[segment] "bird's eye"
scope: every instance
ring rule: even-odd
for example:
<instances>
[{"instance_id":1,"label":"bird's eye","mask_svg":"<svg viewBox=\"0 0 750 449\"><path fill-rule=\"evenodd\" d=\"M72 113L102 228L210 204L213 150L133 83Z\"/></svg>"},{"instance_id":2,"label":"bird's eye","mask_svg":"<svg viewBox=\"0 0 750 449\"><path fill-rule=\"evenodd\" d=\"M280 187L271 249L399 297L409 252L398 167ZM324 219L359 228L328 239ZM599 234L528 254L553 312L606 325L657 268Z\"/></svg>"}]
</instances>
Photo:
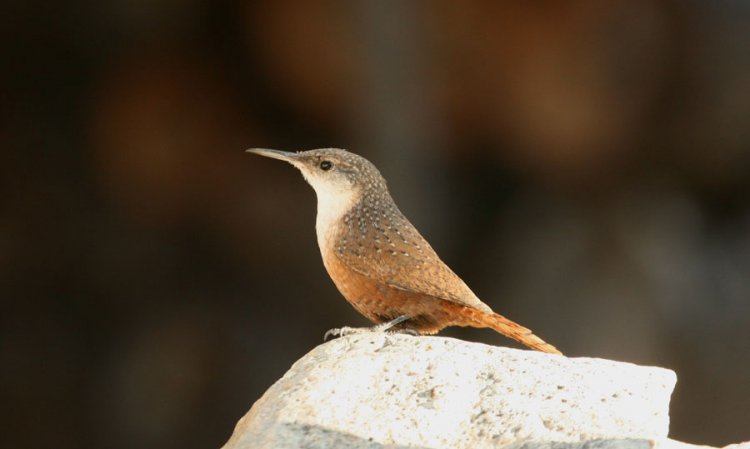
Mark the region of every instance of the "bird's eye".
<instances>
[{"instance_id":1,"label":"bird's eye","mask_svg":"<svg viewBox=\"0 0 750 449\"><path fill-rule=\"evenodd\" d=\"M333 163L327 160L322 160L319 165L322 170L326 171L330 170L333 166Z\"/></svg>"}]
</instances>

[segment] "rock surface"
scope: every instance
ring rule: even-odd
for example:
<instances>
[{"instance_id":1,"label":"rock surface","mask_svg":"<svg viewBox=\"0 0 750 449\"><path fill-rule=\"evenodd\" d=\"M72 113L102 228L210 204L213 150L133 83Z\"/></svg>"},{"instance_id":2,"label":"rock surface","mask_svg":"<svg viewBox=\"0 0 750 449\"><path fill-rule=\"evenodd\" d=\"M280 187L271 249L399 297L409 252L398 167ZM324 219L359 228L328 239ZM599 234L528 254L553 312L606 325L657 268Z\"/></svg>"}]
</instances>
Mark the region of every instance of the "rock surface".
<instances>
[{"instance_id":1,"label":"rock surface","mask_svg":"<svg viewBox=\"0 0 750 449\"><path fill-rule=\"evenodd\" d=\"M669 399L677 378L672 371L598 359L566 357L466 342L449 338L366 333L347 336L319 346L302 358L258 400L240 421L224 449L257 448L486 448L509 447L589 448L644 449L658 446L652 440L667 441Z\"/></svg>"}]
</instances>

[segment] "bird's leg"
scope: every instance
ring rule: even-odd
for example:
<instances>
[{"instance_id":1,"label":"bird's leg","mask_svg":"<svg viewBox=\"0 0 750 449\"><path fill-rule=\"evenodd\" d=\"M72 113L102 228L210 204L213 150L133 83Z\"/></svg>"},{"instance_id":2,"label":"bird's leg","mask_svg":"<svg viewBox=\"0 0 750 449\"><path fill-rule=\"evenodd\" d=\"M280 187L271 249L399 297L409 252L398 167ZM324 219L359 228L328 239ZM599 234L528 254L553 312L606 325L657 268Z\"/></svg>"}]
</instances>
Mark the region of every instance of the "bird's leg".
<instances>
[{"instance_id":1,"label":"bird's leg","mask_svg":"<svg viewBox=\"0 0 750 449\"><path fill-rule=\"evenodd\" d=\"M339 337L347 335L359 333L374 332L401 333L405 333L411 335L420 335L415 329L408 329L390 330L395 326L409 319L409 315L402 315L394 319L371 327L355 328L350 327L334 328L327 331L324 336L324 341L327 341L331 337Z\"/></svg>"},{"instance_id":2,"label":"bird's leg","mask_svg":"<svg viewBox=\"0 0 750 449\"><path fill-rule=\"evenodd\" d=\"M416 329L410 328L405 328L397 329L393 330L393 327L411 318L407 315L402 315L392 320L375 326L376 329L387 333L399 333L416 336L421 335Z\"/></svg>"},{"instance_id":3,"label":"bird's leg","mask_svg":"<svg viewBox=\"0 0 750 449\"><path fill-rule=\"evenodd\" d=\"M392 320L382 323L377 325L372 328L375 331L385 332L390 330L395 326L411 318L407 315L401 315Z\"/></svg>"}]
</instances>

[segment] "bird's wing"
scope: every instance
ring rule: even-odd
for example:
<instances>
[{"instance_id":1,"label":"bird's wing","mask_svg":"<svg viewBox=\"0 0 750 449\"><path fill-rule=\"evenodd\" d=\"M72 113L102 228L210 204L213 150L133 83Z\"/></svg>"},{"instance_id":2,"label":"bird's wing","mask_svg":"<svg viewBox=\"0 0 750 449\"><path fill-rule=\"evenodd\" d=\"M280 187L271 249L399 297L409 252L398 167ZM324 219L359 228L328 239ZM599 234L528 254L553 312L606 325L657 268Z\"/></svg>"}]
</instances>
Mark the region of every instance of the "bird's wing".
<instances>
[{"instance_id":1,"label":"bird's wing","mask_svg":"<svg viewBox=\"0 0 750 449\"><path fill-rule=\"evenodd\" d=\"M378 282L400 290L428 295L471 307L487 313L493 312L471 290L439 257L429 244L405 217L401 216L391 220L368 227L367 233L355 232L346 229L340 234L334 249L336 255L341 262L351 269Z\"/></svg>"}]
</instances>

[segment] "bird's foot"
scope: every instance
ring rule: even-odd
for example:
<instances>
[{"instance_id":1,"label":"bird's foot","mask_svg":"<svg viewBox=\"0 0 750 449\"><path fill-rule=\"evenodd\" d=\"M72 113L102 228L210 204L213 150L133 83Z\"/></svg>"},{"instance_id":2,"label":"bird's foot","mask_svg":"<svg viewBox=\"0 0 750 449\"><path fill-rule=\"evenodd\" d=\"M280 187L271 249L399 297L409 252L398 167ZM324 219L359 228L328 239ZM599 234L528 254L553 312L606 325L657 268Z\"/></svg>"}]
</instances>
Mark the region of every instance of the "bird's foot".
<instances>
[{"instance_id":1,"label":"bird's foot","mask_svg":"<svg viewBox=\"0 0 750 449\"><path fill-rule=\"evenodd\" d=\"M421 335L420 332L415 329L409 328L403 328L401 329L384 331L387 333L392 334L402 334L406 335L417 336Z\"/></svg>"},{"instance_id":2,"label":"bird's foot","mask_svg":"<svg viewBox=\"0 0 750 449\"><path fill-rule=\"evenodd\" d=\"M372 332L372 328L368 327L361 328L345 327L339 328L333 328L328 330L324 335L324 341L326 341L330 338L341 337L348 335L367 332Z\"/></svg>"},{"instance_id":3,"label":"bird's foot","mask_svg":"<svg viewBox=\"0 0 750 449\"><path fill-rule=\"evenodd\" d=\"M420 335L419 332L414 329L407 328L392 330L393 327L409 319L408 315L402 315L390 321L370 327L355 328L351 327L334 328L327 331L324 335L324 341L334 337L342 337L348 335L373 332L400 333L410 335Z\"/></svg>"}]
</instances>

